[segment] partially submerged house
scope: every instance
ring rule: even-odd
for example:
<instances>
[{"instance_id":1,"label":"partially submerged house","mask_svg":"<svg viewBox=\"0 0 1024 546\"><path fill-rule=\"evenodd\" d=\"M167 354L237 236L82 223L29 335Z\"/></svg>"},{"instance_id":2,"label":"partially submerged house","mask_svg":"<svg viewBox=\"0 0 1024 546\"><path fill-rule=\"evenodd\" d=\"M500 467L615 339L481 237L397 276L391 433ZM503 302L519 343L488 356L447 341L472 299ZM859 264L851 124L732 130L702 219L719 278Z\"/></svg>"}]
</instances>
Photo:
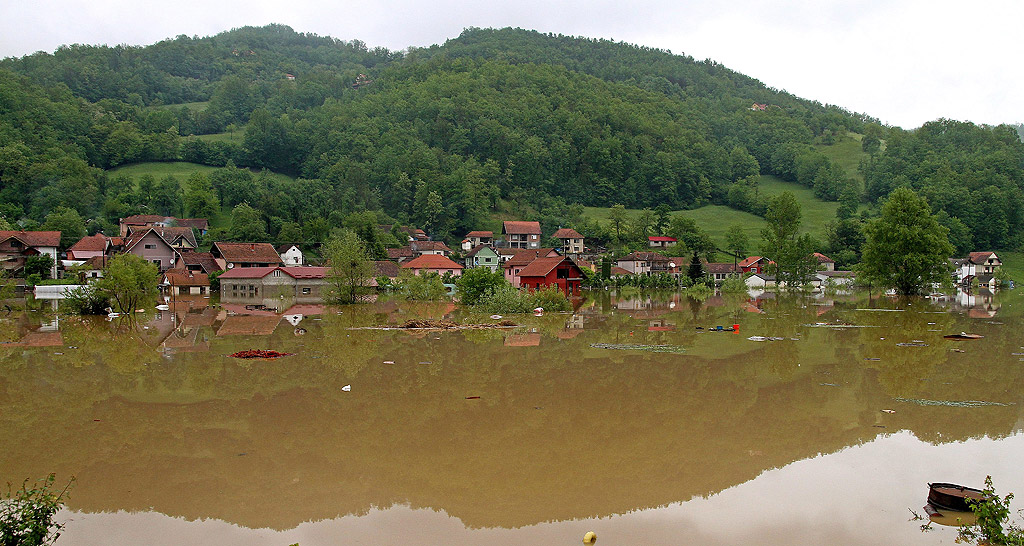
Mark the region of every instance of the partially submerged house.
<instances>
[{"instance_id":1,"label":"partially submerged house","mask_svg":"<svg viewBox=\"0 0 1024 546\"><path fill-rule=\"evenodd\" d=\"M302 267L266 266L264 267L236 267L226 271L219 276L221 297L233 302L264 299L282 298L299 299L303 301L318 302L324 297L322 293L327 284L328 267Z\"/></svg>"},{"instance_id":2,"label":"partially submerged house","mask_svg":"<svg viewBox=\"0 0 1024 546\"><path fill-rule=\"evenodd\" d=\"M425 254L401 264L401 268L406 269L418 276L430 272L443 276L447 274L454 276L460 276L464 266L455 262L444 256L431 254Z\"/></svg>"},{"instance_id":3,"label":"partially submerged house","mask_svg":"<svg viewBox=\"0 0 1024 546\"><path fill-rule=\"evenodd\" d=\"M498 270L500 266L498 253L489 245L480 244L474 247L466 254L465 263L466 268L485 267L493 272Z\"/></svg>"},{"instance_id":4,"label":"partially submerged house","mask_svg":"<svg viewBox=\"0 0 1024 546\"><path fill-rule=\"evenodd\" d=\"M627 255L617 261L617 266L626 270L635 275L648 275L660 273L670 273L675 265L668 257L656 252L646 252L634 251Z\"/></svg>"},{"instance_id":5,"label":"partially submerged house","mask_svg":"<svg viewBox=\"0 0 1024 546\"><path fill-rule=\"evenodd\" d=\"M44 255L50 256L54 262L51 270L51 278L56 278L58 257L57 250L60 243L61 231L0 231L0 261L4 270L11 272L22 271L29 257Z\"/></svg>"},{"instance_id":6,"label":"partially submerged house","mask_svg":"<svg viewBox=\"0 0 1024 546\"><path fill-rule=\"evenodd\" d=\"M206 273L192 271L185 269L169 269L163 273L161 284L166 287L169 293L173 295L200 295L209 293L210 289L210 281Z\"/></svg>"},{"instance_id":7,"label":"partially submerged house","mask_svg":"<svg viewBox=\"0 0 1024 546\"><path fill-rule=\"evenodd\" d=\"M534 290L538 290L555 285L565 295L579 295L580 287L583 280L583 272L570 257L556 256L555 257L537 258L522 269L519 274L520 286Z\"/></svg>"},{"instance_id":8,"label":"partially submerged house","mask_svg":"<svg viewBox=\"0 0 1024 546\"><path fill-rule=\"evenodd\" d=\"M210 252L225 271L236 268L272 267L282 265L281 258L274 246L268 243L215 242Z\"/></svg>"}]
</instances>

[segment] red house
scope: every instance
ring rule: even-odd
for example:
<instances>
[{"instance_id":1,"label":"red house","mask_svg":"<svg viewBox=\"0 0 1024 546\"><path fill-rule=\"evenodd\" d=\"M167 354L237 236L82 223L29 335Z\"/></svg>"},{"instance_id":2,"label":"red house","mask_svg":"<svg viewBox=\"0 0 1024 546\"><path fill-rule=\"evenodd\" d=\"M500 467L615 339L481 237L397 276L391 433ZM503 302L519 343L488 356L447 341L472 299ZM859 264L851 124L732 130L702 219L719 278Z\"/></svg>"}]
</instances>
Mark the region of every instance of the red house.
<instances>
[{"instance_id":1,"label":"red house","mask_svg":"<svg viewBox=\"0 0 1024 546\"><path fill-rule=\"evenodd\" d=\"M773 263L772 261L760 256L751 256L739 262L738 266L742 271L744 273L750 273L759 274L764 273L767 266Z\"/></svg>"},{"instance_id":2,"label":"red house","mask_svg":"<svg viewBox=\"0 0 1024 546\"><path fill-rule=\"evenodd\" d=\"M546 258L537 258L520 271L519 275L521 286L530 289L537 290L549 286L556 286L567 295L579 295L580 287L584 275L581 270L569 257L557 256Z\"/></svg>"}]
</instances>

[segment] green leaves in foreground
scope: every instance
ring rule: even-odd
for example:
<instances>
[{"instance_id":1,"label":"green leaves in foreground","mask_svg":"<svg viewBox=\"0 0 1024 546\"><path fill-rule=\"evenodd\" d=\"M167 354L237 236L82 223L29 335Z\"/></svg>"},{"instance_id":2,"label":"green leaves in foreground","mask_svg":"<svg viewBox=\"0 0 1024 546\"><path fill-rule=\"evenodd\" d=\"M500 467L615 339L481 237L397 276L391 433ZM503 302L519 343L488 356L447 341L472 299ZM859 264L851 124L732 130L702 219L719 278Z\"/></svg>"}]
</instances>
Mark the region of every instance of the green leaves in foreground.
<instances>
[{"instance_id":1,"label":"green leaves in foreground","mask_svg":"<svg viewBox=\"0 0 1024 546\"><path fill-rule=\"evenodd\" d=\"M55 475L51 474L46 478L39 481L30 488L28 479L23 483L20 489L12 490L9 483L7 493L0 498L0 546L32 546L52 544L57 540L64 525L54 522L54 516L66 498L66 494L74 479L73 477L59 493L54 489Z\"/></svg>"}]
</instances>

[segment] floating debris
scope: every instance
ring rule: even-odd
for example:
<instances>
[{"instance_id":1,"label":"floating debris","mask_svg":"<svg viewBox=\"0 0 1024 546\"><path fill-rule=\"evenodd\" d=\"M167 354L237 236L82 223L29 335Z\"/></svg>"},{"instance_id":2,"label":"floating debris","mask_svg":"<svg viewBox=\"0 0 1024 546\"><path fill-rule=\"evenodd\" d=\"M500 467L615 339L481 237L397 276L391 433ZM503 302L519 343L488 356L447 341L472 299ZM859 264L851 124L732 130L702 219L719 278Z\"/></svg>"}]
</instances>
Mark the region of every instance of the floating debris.
<instances>
[{"instance_id":1,"label":"floating debris","mask_svg":"<svg viewBox=\"0 0 1024 546\"><path fill-rule=\"evenodd\" d=\"M468 396L464 398L467 400L481 399L480 398L482 397L478 396Z\"/></svg>"},{"instance_id":2,"label":"floating debris","mask_svg":"<svg viewBox=\"0 0 1024 546\"><path fill-rule=\"evenodd\" d=\"M256 358L269 359L292 355L295 353L283 353L271 350L244 350L246 351L241 351L228 355L230 357L246 359L252 359Z\"/></svg>"},{"instance_id":3,"label":"floating debris","mask_svg":"<svg viewBox=\"0 0 1024 546\"><path fill-rule=\"evenodd\" d=\"M881 358L873 357L868 357L863 360L870 361L881 361Z\"/></svg>"},{"instance_id":4,"label":"floating debris","mask_svg":"<svg viewBox=\"0 0 1024 546\"><path fill-rule=\"evenodd\" d=\"M970 407L999 406L1008 406L1016 404L1014 403L1005 403L985 401L968 400L964 401L946 400L938 400L918 399L897 397L893 399L900 402L907 402L925 406Z\"/></svg>"},{"instance_id":5,"label":"floating debris","mask_svg":"<svg viewBox=\"0 0 1024 546\"><path fill-rule=\"evenodd\" d=\"M981 339L985 337L983 335L963 332L957 334L951 334L943 336L944 339L951 340L972 340Z\"/></svg>"},{"instance_id":6,"label":"floating debris","mask_svg":"<svg viewBox=\"0 0 1024 546\"><path fill-rule=\"evenodd\" d=\"M843 329L868 328L876 328L881 327L876 325L860 325L848 324L834 323L836 324L828 323L822 323L818 323L808 324L804 324L805 327L818 328Z\"/></svg>"},{"instance_id":7,"label":"floating debris","mask_svg":"<svg viewBox=\"0 0 1024 546\"><path fill-rule=\"evenodd\" d=\"M398 326L384 327L373 327L349 328L352 330L359 330L363 329L376 330L389 330L402 329L409 330L414 329L437 330L489 329L500 328L509 328L519 326L511 320L503 320L497 323L475 324L460 324L445 320L421 319L411 319Z\"/></svg>"},{"instance_id":8,"label":"floating debris","mask_svg":"<svg viewBox=\"0 0 1024 546\"><path fill-rule=\"evenodd\" d=\"M891 409L882 409L881 411L888 414L892 414L896 413L896 411Z\"/></svg>"},{"instance_id":9,"label":"floating debris","mask_svg":"<svg viewBox=\"0 0 1024 546\"><path fill-rule=\"evenodd\" d=\"M915 341L898 343L895 345L902 347L928 347L928 344L917 340L913 340Z\"/></svg>"},{"instance_id":10,"label":"floating debris","mask_svg":"<svg viewBox=\"0 0 1024 546\"><path fill-rule=\"evenodd\" d=\"M619 344L596 343L589 345L593 348L615 350L634 350L661 353L682 353L686 350L681 347L670 345L655 345L633 344Z\"/></svg>"},{"instance_id":11,"label":"floating debris","mask_svg":"<svg viewBox=\"0 0 1024 546\"><path fill-rule=\"evenodd\" d=\"M781 341L786 339L782 337L777 337L755 336L751 336L746 339L757 342L772 341Z\"/></svg>"},{"instance_id":12,"label":"floating debris","mask_svg":"<svg viewBox=\"0 0 1024 546\"><path fill-rule=\"evenodd\" d=\"M822 386L839 387L841 386L839 384L829 383L821 383L818 385Z\"/></svg>"},{"instance_id":13,"label":"floating debris","mask_svg":"<svg viewBox=\"0 0 1024 546\"><path fill-rule=\"evenodd\" d=\"M350 384L342 387L341 390L345 392L350 392L351 390L351 386Z\"/></svg>"},{"instance_id":14,"label":"floating debris","mask_svg":"<svg viewBox=\"0 0 1024 546\"><path fill-rule=\"evenodd\" d=\"M905 309L874 309L864 308L860 308L855 311L874 312L903 312Z\"/></svg>"}]
</instances>

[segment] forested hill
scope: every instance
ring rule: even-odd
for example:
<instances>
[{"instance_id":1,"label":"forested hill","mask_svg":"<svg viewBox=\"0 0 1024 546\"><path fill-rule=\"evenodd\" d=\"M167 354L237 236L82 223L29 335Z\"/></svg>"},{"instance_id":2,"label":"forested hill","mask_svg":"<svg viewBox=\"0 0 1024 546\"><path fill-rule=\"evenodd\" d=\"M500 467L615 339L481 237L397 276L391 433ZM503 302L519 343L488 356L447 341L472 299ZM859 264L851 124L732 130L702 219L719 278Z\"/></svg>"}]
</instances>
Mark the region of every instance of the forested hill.
<instances>
[{"instance_id":1,"label":"forested hill","mask_svg":"<svg viewBox=\"0 0 1024 546\"><path fill-rule=\"evenodd\" d=\"M812 187L819 198L852 202L883 199L888 189L903 184L926 188L940 169L959 198L985 194L985 206L961 213L956 200L946 201L947 223L997 249L1014 243L1021 226L1022 147L1007 129L957 125L955 139L967 138L976 146L948 146L940 142L952 122L936 122L941 130L908 132L880 126L871 118L776 91L716 63L622 43L512 29L471 29L441 45L398 52L272 26L238 29L205 38L176 37L147 47L66 46L56 51L0 61L0 214L27 227L42 221L59 205L76 210L94 229L109 228L118 217L137 212L196 215L246 202L258 210L271 238L284 226L340 225L348 212L376 210L381 223L410 222L448 239L481 227L502 207L525 219L544 219L546 227L580 224L576 205L690 208L715 203L763 214L764 200L757 191L757 174L771 174ZM136 162L176 160L210 165L264 168L298 177L285 181L230 168L195 180L133 181L107 175L105 169ZM865 171L866 188L819 150L823 146L861 134L871 160ZM981 234L994 205L1008 226L996 237ZM979 183L976 171L983 168L989 172Z\"/></svg>"}]
</instances>

